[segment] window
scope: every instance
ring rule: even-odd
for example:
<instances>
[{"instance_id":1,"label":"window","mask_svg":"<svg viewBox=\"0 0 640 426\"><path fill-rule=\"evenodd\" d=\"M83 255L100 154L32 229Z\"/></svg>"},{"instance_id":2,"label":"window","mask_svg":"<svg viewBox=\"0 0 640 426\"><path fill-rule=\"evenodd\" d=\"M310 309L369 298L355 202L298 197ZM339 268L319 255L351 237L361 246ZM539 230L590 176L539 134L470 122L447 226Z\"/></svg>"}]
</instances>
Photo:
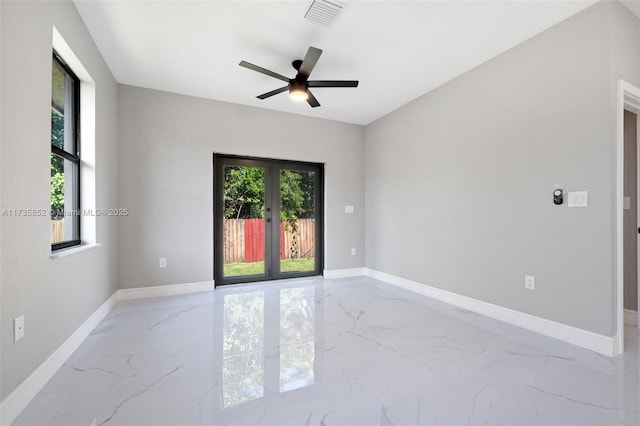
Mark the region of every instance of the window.
<instances>
[{"instance_id":1,"label":"window","mask_svg":"<svg viewBox=\"0 0 640 426\"><path fill-rule=\"evenodd\" d=\"M80 143L79 139L80 83L79 79L54 51L53 55L52 74L51 135L51 237L52 251L80 244Z\"/></svg>"}]
</instances>

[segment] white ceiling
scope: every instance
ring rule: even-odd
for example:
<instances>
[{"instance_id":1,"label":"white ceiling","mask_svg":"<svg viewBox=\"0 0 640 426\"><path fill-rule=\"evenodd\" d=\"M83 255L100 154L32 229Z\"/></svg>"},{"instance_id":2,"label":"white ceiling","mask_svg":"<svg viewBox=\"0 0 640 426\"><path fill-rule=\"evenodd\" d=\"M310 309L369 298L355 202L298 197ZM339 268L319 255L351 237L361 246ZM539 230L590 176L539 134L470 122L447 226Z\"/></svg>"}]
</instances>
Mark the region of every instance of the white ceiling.
<instances>
[{"instance_id":1,"label":"white ceiling","mask_svg":"<svg viewBox=\"0 0 640 426\"><path fill-rule=\"evenodd\" d=\"M311 1L154 1L75 0L75 4L114 76L119 83L358 124L367 124L593 4L593 0L552 1L544 0L482 1L348 1L344 11L330 27L307 22L303 17ZM290 61L303 57L309 45L320 48L324 51L310 79L359 79L359 88L317 88L313 90L322 107L312 109L306 103L291 101L285 92L265 100L257 100L254 96L284 86L283 82L238 66L242 59L290 77L296 75ZM638 6L638 0L631 0L630 8Z\"/></svg>"}]
</instances>

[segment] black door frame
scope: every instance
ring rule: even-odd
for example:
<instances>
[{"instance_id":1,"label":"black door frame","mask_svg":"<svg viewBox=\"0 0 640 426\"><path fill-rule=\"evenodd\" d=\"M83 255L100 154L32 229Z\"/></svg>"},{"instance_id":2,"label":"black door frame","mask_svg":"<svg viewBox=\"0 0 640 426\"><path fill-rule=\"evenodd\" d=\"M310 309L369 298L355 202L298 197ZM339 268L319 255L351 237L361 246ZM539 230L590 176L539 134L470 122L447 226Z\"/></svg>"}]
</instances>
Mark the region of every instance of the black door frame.
<instances>
[{"instance_id":1,"label":"black door frame","mask_svg":"<svg viewBox=\"0 0 640 426\"><path fill-rule=\"evenodd\" d=\"M214 274L215 286L292 278L321 275L324 262L323 256L324 250L324 165L320 163L301 162L286 160L281 160L213 153L213 212L214 232L213 236L214 250ZM315 267L314 271L296 272L284 272L279 271L280 263L280 243L279 220L270 220L271 226L265 225L265 274L231 277L224 278L224 186L223 169L225 165L233 165L265 168L265 210L270 209L271 216L265 215L265 220L269 217L279 219L280 215L280 186L273 182L279 182L279 170L285 169L316 172L315 199L316 212L315 241ZM273 228L277 222L278 230L274 235ZM275 260L272 256L276 253Z\"/></svg>"}]
</instances>

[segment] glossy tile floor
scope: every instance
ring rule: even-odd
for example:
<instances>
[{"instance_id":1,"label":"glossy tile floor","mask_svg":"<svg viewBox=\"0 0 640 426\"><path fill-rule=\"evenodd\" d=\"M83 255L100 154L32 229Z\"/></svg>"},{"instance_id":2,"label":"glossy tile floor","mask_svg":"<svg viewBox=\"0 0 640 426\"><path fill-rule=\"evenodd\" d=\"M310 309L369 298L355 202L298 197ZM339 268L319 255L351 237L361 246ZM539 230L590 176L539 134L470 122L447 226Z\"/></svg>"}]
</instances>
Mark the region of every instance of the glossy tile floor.
<instances>
[{"instance_id":1,"label":"glossy tile floor","mask_svg":"<svg viewBox=\"0 0 640 426\"><path fill-rule=\"evenodd\" d=\"M16 425L54 424L59 425L385 425L535 425L640 424L638 328L626 328L626 354L611 359L363 277L338 280L309 279L221 289L211 293L120 302L17 419Z\"/></svg>"}]
</instances>

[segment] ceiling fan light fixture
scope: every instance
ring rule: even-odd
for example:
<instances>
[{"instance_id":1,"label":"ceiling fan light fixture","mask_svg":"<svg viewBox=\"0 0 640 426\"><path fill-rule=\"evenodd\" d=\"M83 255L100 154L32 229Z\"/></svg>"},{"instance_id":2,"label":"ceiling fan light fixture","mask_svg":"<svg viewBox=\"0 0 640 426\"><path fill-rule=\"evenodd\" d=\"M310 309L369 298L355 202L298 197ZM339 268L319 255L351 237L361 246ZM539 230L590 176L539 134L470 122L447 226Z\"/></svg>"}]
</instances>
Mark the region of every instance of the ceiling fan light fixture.
<instances>
[{"instance_id":1,"label":"ceiling fan light fixture","mask_svg":"<svg viewBox=\"0 0 640 426\"><path fill-rule=\"evenodd\" d=\"M306 84L293 81L290 85L289 94L290 98L297 101L306 101L309 97L307 88Z\"/></svg>"},{"instance_id":2,"label":"ceiling fan light fixture","mask_svg":"<svg viewBox=\"0 0 640 426\"><path fill-rule=\"evenodd\" d=\"M297 89L295 90L291 90L290 93L290 98L296 101L304 101L308 99L308 94L305 90Z\"/></svg>"}]
</instances>

